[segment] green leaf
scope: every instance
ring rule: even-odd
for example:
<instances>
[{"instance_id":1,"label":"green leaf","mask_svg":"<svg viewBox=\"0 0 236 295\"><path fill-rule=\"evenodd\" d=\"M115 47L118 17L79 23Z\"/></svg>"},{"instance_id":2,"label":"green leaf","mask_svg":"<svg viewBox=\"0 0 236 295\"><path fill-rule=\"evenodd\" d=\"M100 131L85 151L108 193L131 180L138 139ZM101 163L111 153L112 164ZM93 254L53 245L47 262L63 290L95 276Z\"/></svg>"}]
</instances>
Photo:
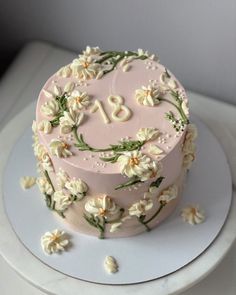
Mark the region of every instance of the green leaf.
<instances>
[{"instance_id":1,"label":"green leaf","mask_svg":"<svg viewBox=\"0 0 236 295\"><path fill-rule=\"evenodd\" d=\"M150 187L157 187L158 188L164 179L164 177L160 176L162 177L157 178L155 181L150 184Z\"/></svg>"},{"instance_id":2,"label":"green leaf","mask_svg":"<svg viewBox=\"0 0 236 295\"><path fill-rule=\"evenodd\" d=\"M134 185L134 184L142 182L138 177L134 177L132 178L126 182L117 186L116 188L115 186L115 190L116 190L128 187Z\"/></svg>"}]
</instances>

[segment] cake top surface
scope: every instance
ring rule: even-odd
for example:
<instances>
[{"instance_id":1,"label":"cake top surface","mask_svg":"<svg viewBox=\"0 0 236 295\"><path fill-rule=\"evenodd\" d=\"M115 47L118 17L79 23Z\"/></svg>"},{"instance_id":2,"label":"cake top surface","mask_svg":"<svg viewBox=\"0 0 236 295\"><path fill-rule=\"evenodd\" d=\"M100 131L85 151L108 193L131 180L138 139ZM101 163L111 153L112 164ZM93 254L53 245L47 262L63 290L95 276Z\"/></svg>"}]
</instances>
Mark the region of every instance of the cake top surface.
<instances>
[{"instance_id":1,"label":"cake top surface","mask_svg":"<svg viewBox=\"0 0 236 295\"><path fill-rule=\"evenodd\" d=\"M62 68L47 81L39 95L36 114L36 123L41 126L39 133L42 143L55 155L74 166L98 173L120 173L120 169L115 157L120 153L128 153L138 150L152 159L158 161L164 158L179 142L188 122L188 101L183 87L172 73L146 52L142 51L134 52L130 51L122 52L111 51L102 53L98 48L88 48L70 64ZM70 152L66 153L60 152L63 148ZM56 140L63 145L53 144ZM50 126L45 123L50 121Z\"/></svg>"}]
</instances>

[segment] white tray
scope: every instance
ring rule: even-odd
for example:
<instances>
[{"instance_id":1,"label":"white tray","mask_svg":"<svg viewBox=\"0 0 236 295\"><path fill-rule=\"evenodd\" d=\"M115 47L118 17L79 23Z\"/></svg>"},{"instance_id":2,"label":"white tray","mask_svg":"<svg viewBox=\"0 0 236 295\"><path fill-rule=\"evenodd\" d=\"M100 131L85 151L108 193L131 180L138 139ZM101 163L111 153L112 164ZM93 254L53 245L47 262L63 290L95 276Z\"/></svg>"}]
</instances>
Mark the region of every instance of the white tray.
<instances>
[{"instance_id":1,"label":"white tray","mask_svg":"<svg viewBox=\"0 0 236 295\"><path fill-rule=\"evenodd\" d=\"M4 197L7 213L14 230L24 245L40 260L51 267L69 276L92 282L107 284L128 284L148 281L165 276L183 267L201 254L214 240L225 222L230 206L232 194L232 188L230 171L223 150L211 132L198 120L194 118L199 130L199 138L197 144L197 160L190 171L182 202L171 217L157 228L149 233L130 238L101 240L76 233L67 229L63 224L58 221L46 207L38 189L34 188L26 192L22 191L19 185L19 178L24 175L35 175L35 162L31 146L31 132L30 128L18 141L13 149L6 168L4 182ZM42 251L40 245L40 237L45 231L61 228L70 233L73 246L70 250L62 255L46 256ZM207 218L203 224L196 226L191 226L183 222L179 215L181 207L191 203L198 204L205 210ZM108 275L103 268L103 261L106 255L113 255L117 260L120 266L118 274Z\"/></svg>"}]
</instances>

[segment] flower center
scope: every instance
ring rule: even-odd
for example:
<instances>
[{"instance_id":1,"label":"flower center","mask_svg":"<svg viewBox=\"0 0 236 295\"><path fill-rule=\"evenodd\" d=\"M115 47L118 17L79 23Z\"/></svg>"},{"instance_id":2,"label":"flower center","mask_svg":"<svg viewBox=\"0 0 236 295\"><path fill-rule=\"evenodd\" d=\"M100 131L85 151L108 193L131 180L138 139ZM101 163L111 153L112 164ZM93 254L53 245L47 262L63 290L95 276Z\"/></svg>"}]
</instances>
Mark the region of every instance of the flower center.
<instances>
[{"instance_id":1,"label":"flower center","mask_svg":"<svg viewBox=\"0 0 236 295\"><path fill-rule=\"evenodd\" d=\"M68 149L69 147L69 145L67 143L63 142L62 145L63 148Z\"/></svg>"},{"instance_id":2,"label":"flower center","mask_svg":"<svg viewBox=\"0 0 236 295\"><path fill-rule=\"evenodd\" d=\"M146 96L152 96L152 90L146 90Z\"/></svg>"},{"instance_id":3,"label":"flower center","mask_svg":"<svg viewBox=\"0 0 236 295\"><path fill-rule=\"evenodd\" d=\"M88 68L89 64L88 62L84 62L83 65L84 68Z\"/></svg>"},{"instance_id":4,"label":"flower center","mask_svg":"<svg viewBox=\"0 0 236 295\"><path fill-rule=\"evenodd\" d=\"M77 104L78 103L80 103L82 99L81 96L80 96L76 97Z\"/></svg>"},{"instance_id":5,"label":"flower center","mask_svg":"<svg viewBox=\"0 0 236 295\"><path fill-rule=\"evenodd\" d=\"M196 209L195 208L191 208L191 213L194 215L196 215Z\"/></svg>"},{"instance_id":6,"label":"flower center","mask_svg":"<svg viewBox=\"0 0 236 295\"><path fill-rule=\"evenodd\" d=\"M57 242L58 239L59 241L60 235L56 234L52 234L52 238L51 236L52 242Z\"/></svg>"},{"instance_id":7,"label":"flower center","mask_svg":"<svg viewBox=\"0 0 236 295\"><path fill-rule=\"evenodd\" d=\"M106 213L106 209L100 208L99 209L99 215L103 217L105 216L107 212Z\"/></svg>"},{"instance_id":8,"label":"flower center","mask_svg":"<svg viewBox=\"0 0 236 295\"><path fill-rule=\"evenodd\" d=\"M130 166L134 166L139 164L140 162L138 158L136 157L132 157L131 159L130 157L129 164Z\"/></svg>"}]
</instances>

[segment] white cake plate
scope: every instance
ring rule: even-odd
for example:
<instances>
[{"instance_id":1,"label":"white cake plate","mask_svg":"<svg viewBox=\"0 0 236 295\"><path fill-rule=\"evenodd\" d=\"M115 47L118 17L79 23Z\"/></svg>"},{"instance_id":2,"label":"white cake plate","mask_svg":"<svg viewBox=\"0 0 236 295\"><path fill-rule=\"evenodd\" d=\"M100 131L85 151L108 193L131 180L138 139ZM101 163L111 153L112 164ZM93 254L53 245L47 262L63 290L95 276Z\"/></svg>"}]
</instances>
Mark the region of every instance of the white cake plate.
<instances>
[{"instance_id":1,"label":"white cake plate","mask_svg":"<svg viewBox=\"0 0 236 295\"><path fill-rule=\"evenodd\" d=\"M214 136L199 120L193 119L199 128L199 137L197 143L197 160L194 164L189 174L182 201L173 215L156 229L144 234L129 238L100 240L96 238L80 234L70 230L56 218L46 207L42 196L36 187L28 191L23 191L19 184L19 179L24 175L36 175L35 161L31 146L31 139L32 133L30 129L17 141L13 148L6 167L4 179L4 198L7 214L12 226L18 237L28 250L45 264L58 271L68 276L95 283L120 285L138 283L153 280L167 275L174 272L188 264L200 255L214 240L219 233L227 217L231 202L232 192L232 185L229 167L224 152ZM71 235L72 248L60 255L46 256L40 246L40 237L46 232L57 228L63 229ZM205 210L206 220L203 224L192 226L183 222L180 216L180 209L189 204L198 204ZM117 259L119 266L119 272L114 275L107 274L103 267L103 260L108 255L112 255Z\"/></svg>"}]
</instances>

